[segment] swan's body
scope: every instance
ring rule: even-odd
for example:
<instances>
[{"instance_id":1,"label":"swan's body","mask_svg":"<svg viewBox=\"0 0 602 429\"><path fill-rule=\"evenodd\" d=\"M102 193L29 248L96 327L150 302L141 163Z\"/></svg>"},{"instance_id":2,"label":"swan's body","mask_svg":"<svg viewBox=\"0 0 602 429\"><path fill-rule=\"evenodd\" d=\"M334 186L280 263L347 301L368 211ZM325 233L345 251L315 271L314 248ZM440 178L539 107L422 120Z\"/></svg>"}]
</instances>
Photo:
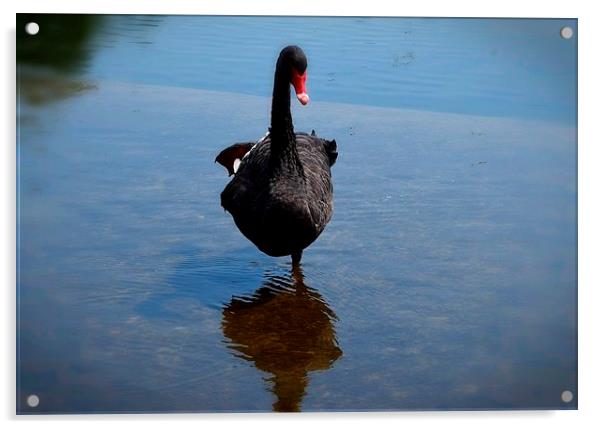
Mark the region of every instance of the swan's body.
<instances>
[{"instance_id":1,"label":"swan's body","mask_svg":"<svg viewBox=\"0 0 602 429\"><path fill-rule=\"evenodd\" d=\"M292 255L294 264L299 262L302 251L314 241L324 229L331 217L333 208L333 192L330 169L337 157L336 142L322 139L312 134L294 132L290 110L290 82L294 84L299 100L305 105L310 100L305 91L305 73L306 61L303 52L298 47L287 47L281 52L276 69L272 110L272 121L269 133L257 143L241 143L233 145L220 153L216 160L226 167L234 177L221 194L221 204L232 216L240 231L262 251L271 256Z\"/></svg>"}]
</instances>

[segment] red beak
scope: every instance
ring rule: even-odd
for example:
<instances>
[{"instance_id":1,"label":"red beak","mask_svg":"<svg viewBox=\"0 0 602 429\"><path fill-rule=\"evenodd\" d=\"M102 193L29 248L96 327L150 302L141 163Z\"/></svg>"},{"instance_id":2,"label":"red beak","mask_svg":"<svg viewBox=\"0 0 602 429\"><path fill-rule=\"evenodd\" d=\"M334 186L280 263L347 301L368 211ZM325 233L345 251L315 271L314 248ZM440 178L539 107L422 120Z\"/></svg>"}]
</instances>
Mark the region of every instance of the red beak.
<instances>
[{"instance_id":1,"label":"red beak","mask_svg":"<svg viewBox=\"0 0 602 429\"><path fill-rule=\"evenodd\" d=\"M303 106L309 103L309 97L306 90L306 84L307 74L306 70L302 75L293 68L292 73L292 77L291 82L295 89L296 94L299 101Z\"/></svg>"}]
</instances>

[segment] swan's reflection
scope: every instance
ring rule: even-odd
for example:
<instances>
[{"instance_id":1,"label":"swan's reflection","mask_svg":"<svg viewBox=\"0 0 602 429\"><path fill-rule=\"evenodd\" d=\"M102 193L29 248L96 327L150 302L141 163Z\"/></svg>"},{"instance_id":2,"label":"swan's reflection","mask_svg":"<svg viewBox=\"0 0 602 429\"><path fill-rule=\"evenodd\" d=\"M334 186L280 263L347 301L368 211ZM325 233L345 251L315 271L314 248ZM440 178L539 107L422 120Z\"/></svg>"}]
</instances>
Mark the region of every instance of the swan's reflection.
<instances>
[{"instance_id":1,"label":"swan's reflection","mask_svg":"<svg viewBox=\"0 0 602 429\"><path fill-rule=\"evenodd\" d=\"M303 274L300 267L295 267L290 277L272 275L251 297L236 297L223 309L222 333L230 340L230 347L236 356L254 363L257 368L272 374L269 379L271 391L276 395L277 399L273 406L274 411L298 411L308 383L308 372L319 370L326 370L343 354L338 346L333 323L337 317L318 292L304 284Z\"/></svg>"}]
</instances>

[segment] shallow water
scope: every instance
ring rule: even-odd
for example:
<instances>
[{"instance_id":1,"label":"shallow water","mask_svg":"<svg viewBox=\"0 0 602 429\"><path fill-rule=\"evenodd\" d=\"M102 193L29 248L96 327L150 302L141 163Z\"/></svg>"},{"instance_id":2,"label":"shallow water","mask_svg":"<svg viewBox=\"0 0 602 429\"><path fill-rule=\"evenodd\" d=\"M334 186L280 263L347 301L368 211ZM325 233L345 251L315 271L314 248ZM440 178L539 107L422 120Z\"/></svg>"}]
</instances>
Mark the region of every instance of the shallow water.
<instances>
[{"instance_id":1,"label":"shallow water","mask_svg":"<svg viewBox=\"0 0 602 429\"><path fill-rule=\"evenodd\" d=\"M66 72L43 74L30 64L21 68L18 144L19 192L19 355L18 376L19 412L92 412L565 408L577 406L560 400L562 390L576 391L576 144L574 116L574 41L539 39L565 21L483 21L321 19L215 18L167 17L104 17ZM216 153L230 143L262 137L267 127L273 58L285 24L309 53L312 68L309 85L313 101L308 107L292 106L296 128L338 140L340 156L333 170L336 213L324 233L304 254L301 272L292 273L288 259L266 257L245 240L219 205L219 194L228 180L225 170L213 163ZM409 42L418 69L389 62L402 48L393 36L396 23L415 34ZM493 65L473 49L457 49L478 30L483 53L499 43L514 53L509 59L500 50ZM467 86L446 78L457 64L477 64L482 81ZM528 29L532 45L495 38L503 26ZM366 41L365 53L335 59L350 42L353 54ZM34 393L41 397L38 408L27 409L24 398ZM239 57L224 53L243 40L246 44ZM557 69L540 72L549 59ZM246 66L223 72L238 60Z\"/></svg>"}]
</instances>

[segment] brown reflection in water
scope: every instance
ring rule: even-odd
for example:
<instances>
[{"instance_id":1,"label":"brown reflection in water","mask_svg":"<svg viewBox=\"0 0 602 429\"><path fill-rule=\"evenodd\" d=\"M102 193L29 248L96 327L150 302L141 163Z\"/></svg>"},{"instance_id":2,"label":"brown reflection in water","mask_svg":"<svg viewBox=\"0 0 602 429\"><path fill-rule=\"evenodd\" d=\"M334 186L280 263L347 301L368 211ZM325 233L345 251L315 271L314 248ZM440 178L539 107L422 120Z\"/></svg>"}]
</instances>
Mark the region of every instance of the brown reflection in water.
<instances>
[{"instance_id":1,"label":"brown reflection in water","mask_svg":"<svg viewBox=\"0 0 602 429\"><path fill-rule=\"evenodd\" d=\"M308 383L308 372L328 369L343 353L338 346L333 322L337 320L336 316L318 292L305 285L301 268L294 268L291 277L270 276L263 286L250 297L234 297L223 311L222 329L224 334L231 342L229 347L236 356L254 363L257 368L272 374L269 379L271 391L276 395L277 399L273 406L273 411L300 411L302 399L305 394Z\"/></svg>"},{"instance_id":2,"label":"brown reflection in water","mask_svg":"<svg viewBox=\"0 0 602 429\"><path fill-rule=\"evenodd\" d=\"M70 79L54 74L27 74L23 73L20 77L19 83L20 93L25 99L29 103L33 105L42 105L50 102L64 99L81 94L86 91L98 89L97 85L92 83L75 79Z\"/></svg>"}]
</instances>

